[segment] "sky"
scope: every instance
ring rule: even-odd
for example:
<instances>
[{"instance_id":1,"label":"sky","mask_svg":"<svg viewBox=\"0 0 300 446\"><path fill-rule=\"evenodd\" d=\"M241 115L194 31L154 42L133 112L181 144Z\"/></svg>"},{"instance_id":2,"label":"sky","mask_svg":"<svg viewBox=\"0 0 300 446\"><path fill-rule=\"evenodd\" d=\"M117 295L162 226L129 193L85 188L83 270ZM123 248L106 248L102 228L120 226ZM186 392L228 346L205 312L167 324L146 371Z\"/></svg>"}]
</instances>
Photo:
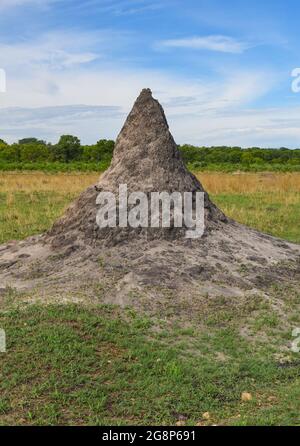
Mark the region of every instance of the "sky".
<instances>
[{"instance_id":1,"label":"sky","mask_svg":"<svg viewBox=\"0 0 300 446\"><path fill-rule=\"evenodd\" d=\"M83 144L92 144L103 138L115 139L141 88L149 88L164 107L172 133L179 144L275 147L300 147L300 92L293 92L292 83L298 80L291 74L300 64L299 2L294 0L55 0L0 0L0 69L6 73L6 92L0 92L0 137L10 143L25 137L37 137L55 143L62 134L78 135Z\"/></svg>"}]
</instances>

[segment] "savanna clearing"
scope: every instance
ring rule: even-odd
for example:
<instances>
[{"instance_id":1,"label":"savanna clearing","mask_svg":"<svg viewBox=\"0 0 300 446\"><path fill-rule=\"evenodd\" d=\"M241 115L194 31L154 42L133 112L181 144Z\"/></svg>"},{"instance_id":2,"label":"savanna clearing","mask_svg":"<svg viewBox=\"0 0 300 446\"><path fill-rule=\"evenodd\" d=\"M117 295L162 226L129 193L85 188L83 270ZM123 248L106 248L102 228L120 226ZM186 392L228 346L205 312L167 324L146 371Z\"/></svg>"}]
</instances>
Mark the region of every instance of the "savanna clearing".
<instances>
[{"instance_id":1,"label":"savanna clearing","mask_svg":"<svg viewBox=\"0 0 300 446\"><path fill-rule=\"evenodd\" d=\"M272 303L261 297L250 300L247 306L229 305L221 298L208 300L198 323L182 326L166 319L150 318L133 310L98 304L93 306L73 305L19 305L23 297L13 287L1 295L0 328L5 329L7 337L7 353L0 353L0 424L55 424L81 425L92 424L242 425L300 425L300 353L291 352L292 329L300 326L300 294L288 290L274 289L274 295L280 304L275 312ZM279 174L275 173L245 174L201 173L200 180L215 202L228 216L258 229L300 244L300 173ZM73 199L89 185L97 182L98 174L14 173L0 173L0 243L13 239L21 239L47 230ZM241 325L248 328L241 332Z\"/></svg>"},{"instance_id":2,"label":"savanna clearing","mask_svg":"<svg viewBox=\"0 0 300 446\"><path fill-rule=\"evenodd\" d=\"M208 192L215 203L229 216L240 222L272 235L280 237L300 244L300 173L249 173L233 174L219 173L202 173L198 175L204 187ZM0 243L13 239L22 239L30 235L40 233L48 229L58 216L62 214L64 210L86 187L97 182L100 174L50 174L33 172L23 173L10 172L12 173L0 173Z\"/></svg>"}]
</instances>

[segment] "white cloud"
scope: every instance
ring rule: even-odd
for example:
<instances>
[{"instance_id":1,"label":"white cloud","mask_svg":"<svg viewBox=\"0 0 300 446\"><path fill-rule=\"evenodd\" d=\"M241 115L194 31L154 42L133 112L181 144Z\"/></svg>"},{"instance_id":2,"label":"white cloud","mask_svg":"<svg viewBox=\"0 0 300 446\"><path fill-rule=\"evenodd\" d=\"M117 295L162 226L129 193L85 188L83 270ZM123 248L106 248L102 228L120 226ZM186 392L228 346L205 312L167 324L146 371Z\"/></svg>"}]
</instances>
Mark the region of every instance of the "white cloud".
<instances>
[{"instance_id":1,"label":"white cloud","mask_svg":"<svg viewBox=\"0 0 300 446\"><path fill-rule=\"evenodd\" d=\"M40 36L38 40L31 41L29 40L19 43L8 44L0 43L0 50L2 67L9 71L22 70L22 74L26 76L26 73L31 72L40 68L46 68L52 70L67 68L72 66L91 62L101 56L98 53L85 50L91 46L97 41L101 43L101 35L97 35L91 33L79 34L58 32L56 33L50 33Z\"/></svg>"},{"instance_id":2,"label":"white cloud","mask_svg":"<svg viewBox=\"0 0 300 446\"><path fill-rule=\"evenodd\" d=\"M0 108L0 122L1 134L4 139L11 142L23 137L35 135L43 139L54 142L58 140L60 135L64 133L78 135L82 135L90 142L94 142L103 137L107 137L107 126L110 129L115 126L116 130L120 120L125 118L118 107L100 106L70 105L72 106L59 106L32 108L16 107ZM85 133L84 129L88 129Z\"/></svg>"},{"instance_id":3,"label":"white cloud","mask_svg":"<svg viewBox=\"0 0 300 446\"><path fill-rule=\"evenodd\" d=\"M274 126L268 131L269 119L262 120L256 115L242 119L244 115L243 108L273 87L269 84L270 76L266 73L241 73L235 77L230 77L204 83L175 77L158 71L142 70L127 70L116 67L110 70L94 67L89 69L54 71L50 73L47 69L32 73L26 77L10 79L7 93L0 96L0 119L1 137L11 142L23 136L35 136L56 142L59 135L67 132L78 135L84 143L92 143L101 137L106 138L115 138L119 131L127 114L140 90L145 87L150 87L153 91L153 95L163 103L169 120L172 132L179 143L187 142L201 144L213 144L242 143L253 138L255 128L265 127L266 134L272 135ZM241 132L243 128L249 129L248 134ZM88 105L77 108L79 103ZM23 110L11 108L18 106Z\"/></svg>"},{"instance_id":4,"label":"white cloud","mask_svg":"<svg viewBox=\"0 0 300 446\"><path fill-rule=\"evenodd\" d=\"M171 39L160 42L161 47L178 48L186 48L200 50L207 50L226 53L243 53L246 49L251 48L249 44L245 42L239 41L230 37L219 35L212 35L208 36L196 37L191 37L179 39Z\"/></svg>"},{"instance_id":5,"label":"white cloud","mask_svg":"<svg viewBox=\"0 0 300 446\"><path fill-rule=\"evenodd\" d=\"M178 143L189 143L199 145L236 145L246 147L252 146L271 147L298 147L300 139L300 106L291 108L255 109L204 111L192 112L187 109L185 113L173 112L173 108L166 106L165 108L171 131ZM84 143L93 143L102 138L115 138L120 130L128 110L116 107L74 105L61 107L19 108L0 108L0 137L10 142L26 137L33 136L55 142L61 134L73 134L79 136ZM159 93L156 97L160 99Z\"/></svg>"},{"instance_id":6,"label":"white cloud","mask_svg":"<svg viewBox=\"0 0 300 446\"><path fill-rule=\"evenodd\" d=\"M225 70L209 80L187 78L159 70L127 68L120 62L107 62L106 53L117 45L123 45L124 40L122 34L114 35L110 33L78 33L53 33L47 34L34 41L0 45L1 62L7 73L7 93L0 93L0 137L12 142L24 136L34 136L55 142L60 134L71 133L78 135L84 143L92 143L101 138L115 138L121 127L124 119L140 90L145 87L151 87L154 95L164 104L172 132L179 143L185 142L209 145L213 144L262 145L294 145L300 138L298 126L300 112L296 107L291 112L294 123L283 121L283 117L288 118L288 112L278 109L274 111L248 111L255 100L272 90L275 80L269 73L258 70L248 71ZM96 58L101 58L98 64ZM87 104L81 106L75 104Z\"/></svg>"},{"instance_id":7,"label":"white cloud","mask_svg":"<svg viewBox=\"0 0 300 446\"><path fill-rule=\"evenodd\" d=\"M299 120L300 122L300 106L291 108L280 107L269 109L246 109L219 111L214 113L192 114L188 116L171 116L169 120L175 135L182 141L200 145L226 145L248 147L254 146L279 148L283 146L292 148L299 147L300 135Z\"/></svg>"},{"instance_id":8,"label":"white cloud","mask_svg":"<svg viewBox=\"0 0 300 446\"><path fill-rule=\"evenodd\" d=\"M87 10L92 8L98 12L102 12L106 14L110 14L118 16L122 16L140 14L146 12L157 11L169 6L167 0L162 1L160 0L101 0L103 1L95 0L86 0L86 1L74 6L78 9L83 10Z\"/></svg>"}]
</instances>

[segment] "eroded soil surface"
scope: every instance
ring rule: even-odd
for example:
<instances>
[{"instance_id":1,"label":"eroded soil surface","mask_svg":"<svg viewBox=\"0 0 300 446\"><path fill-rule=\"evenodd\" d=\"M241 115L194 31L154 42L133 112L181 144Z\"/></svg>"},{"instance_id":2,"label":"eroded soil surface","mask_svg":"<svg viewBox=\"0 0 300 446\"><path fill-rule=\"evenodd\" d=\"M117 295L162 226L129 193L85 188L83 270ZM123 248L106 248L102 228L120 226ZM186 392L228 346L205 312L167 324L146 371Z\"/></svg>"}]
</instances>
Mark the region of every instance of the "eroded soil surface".
<instances>
[{"instance_id":1,"label":"eroded soil surface","mask_svg":"<svg viewBox=\"0 0 300 446\"><path fill-rule=\"evenodd\" d=\"M263 234L236 223L232 222L205 235L202 239L193 241L185 239L172 241L158 240L147 241L140 239L133 240L108 248L100 245L85 245L80 240L60 249L49 244L46 235L33 237L21 242L11 242L0 246L0 295L4 295L11 289L19 293L22 299L32 301L85 302L115 304L122 307L131 306L138 310L162 316L184 319L197 318L207 301L221 296L230 303L241 305L258 296L262 296L267 300L272 300L272 290L278 286L285 286L299 291L300 275L300 247Z\"/></svg>"}]
</instances>

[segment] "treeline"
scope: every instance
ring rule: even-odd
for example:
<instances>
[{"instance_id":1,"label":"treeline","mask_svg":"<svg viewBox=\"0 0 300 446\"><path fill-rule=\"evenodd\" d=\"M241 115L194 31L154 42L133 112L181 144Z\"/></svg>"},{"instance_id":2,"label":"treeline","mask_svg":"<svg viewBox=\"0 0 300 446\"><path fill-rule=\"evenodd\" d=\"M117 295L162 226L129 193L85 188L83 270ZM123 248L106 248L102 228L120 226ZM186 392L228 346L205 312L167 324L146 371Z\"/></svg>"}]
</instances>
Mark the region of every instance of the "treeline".
<instances>
[{"instance_id":1,"label":"treeline","mask_svg":"<svg viewBox=\"0 0 300 446\"><path fill-rule=\"evenodd\" d=\"M69 170L84 169L84 164L88 164L88 169L105 170L109 165L112 157L114 146L114 141L110 140L100 140L94 145L82 145L78 137L70 135L62 135L57 144L52 144L36 138L27 138L20 140L16 143L10 145L0 139L0 169L5 170L20 168L39 168L44 166L45 170L52 170L51 167L55 170Z\"/></svg>"},{"instance_id":2,"label":"treeline","mask_svg":"<svg viewBox=\"0 0 300 446\"><path fill-rule=\"evenodd\" d=\"M112 157L115 141L102 139L93 145L81 145L80 141L76 136L68 135L62 135L56 145L34 138L26 138L10 145L0 139L0 170L35 170L58 171L73 171L77 170L84 171L98 171L105 170L109 165ZM278 171L300 171L300 149L293 150L286 148L275 149L254 147L245 149L238 147L198 147L190 145L183 145L179 147L186 165L193 170L211 170L232 171L236 170L251 171L273 170Z\"/></svg>"},{"instance_id":3,"label":"treeline","mask_svg":"<svg viewBox=\"0 0 300 446\"><path fill-rule=\"evenodd\" d=\"M185 161L191 169L198 170L210 169L223 170L242 170L247 171L251 170L258 171L263 170L300 171L300 149L289 149L284 147L277 149L252 147L252 148L230 147L226 146L214 147L198 147L190 145L184 145L179 147Z\"/></svg>"}]
</instances>

